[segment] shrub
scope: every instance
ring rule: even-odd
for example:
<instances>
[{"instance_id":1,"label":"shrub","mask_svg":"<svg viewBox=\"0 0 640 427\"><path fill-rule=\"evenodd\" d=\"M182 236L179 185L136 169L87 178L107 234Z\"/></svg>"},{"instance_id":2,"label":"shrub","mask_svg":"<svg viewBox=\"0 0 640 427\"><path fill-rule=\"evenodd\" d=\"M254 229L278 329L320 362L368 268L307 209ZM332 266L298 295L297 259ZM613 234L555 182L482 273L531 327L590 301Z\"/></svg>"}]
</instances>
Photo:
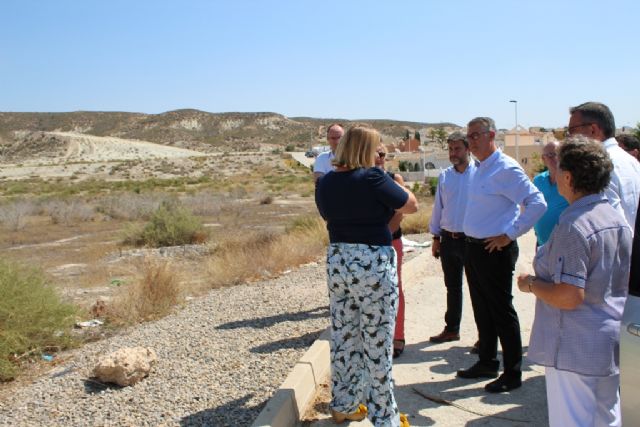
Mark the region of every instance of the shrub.
<instances>
[{"instance_id":1,"label":"shrub","mask_svg":"<svg viewBox=\"0 0 640 427\"><path fill-rule=\"evenodd\" d=\"M431 207L423 207L421 206L418 212L405 216L402 221L401 226L403 233L408 234L413 234L424 233L428 232L428 224L429 226Z\"/></svg>"},{"instance_id":2,"label":"shrub","mask_svg":"<svg viewBox=\"0 0 640 427\"><path fill-rule=\"evenodd\" d=\"M0 326L0 381L12 380L17 374L20 362L26 356L39 356L42 352L66 349L73 343L69 332L74 323L76 310L74 306L63 302L50 284L46 280L42 272L5 261L0 260Z\"/></svg>"},{"instance_id":3,"label":"shrub","mask_svg":"<svg viewBox=\"0 0 640 427\"><path fill-rule=\"evenodd\" d=\"M273 197L270 195L268 195L261 198L259 203L262 205L266 205L274 203L273 202Z\"/></svg>"},{"instance_id":4,"label":"shrub","mask_svg":"<svg viewBox=\"0 0 640 427\"><path fill-rule=\"evenodd\" d=\"M32 215L36 209L36 205L31 200L17 200L8 203L0 207L0 222L7 228L12 231L16 231L25 227L27 216Z\"/></svg>"},{"instance_id":5,"label":"shrub","mask_svg":"<svg viewBox=\"0 0 640 427\"><path fill-rule=\"evenodd\" d=\"M110 196L99 199L97 211L116 219L132 220L149 219L153 213L161 204L163 200L166 200L166 196L162 194L150 193L152 194L136 194L135 191L132 193L122 193L116 196Z\"/></svg>"},{"instance_id":6,"label":"shrub","mask_svg":"<svg viewBox=\"0 0 640 427\"><path fill-rule=\"evenodd\" d=\"M63 201L55 200L45 203L44 210L51 218L53 223L56 224L72 225L78 222L85 222L93 220L94 216L94 209L86 203L78 200Z\"/></svg>"},{"instance_id":7,"label":"shrub","mask_svg":"<svg viewBox=\"0 0 640 427\"><path fill-rule=\"evenodd\" d=\"M168 262L146 259L142 266L142 277L131 285L122 287L122 293L116 297L113 304L107 308L107 317L113 324L129 324L158 319L168 314L177 303L181 302L182 289L176 274Z\"/></svg>"},{"instance_id":8,"label":"shrub","mask_svg":"<svg viewBox=\"0 0 640 427\"><path fill-rule=\"evenodd\" d=\"M131 244L137 246L148 246L152 247L171 246L198 243L202 243L206 238L206 234L203 224L191 212L174 202L165 201L160 206L153 214L149 222L140 230L134 228L127 231L124 241L125 244Z\"/></svg>"},{"instance_id":9,"label":"shrub","mask_svg":"<svg viewBox=\"0 0 640 427\"><path fill-rule=\"evenodd\" d=\"M439 181L437 177L433 177L429 179L429 183L430 191L432 196L435 196L437 191L437 188Z\"/></svg>"}]
</instances>

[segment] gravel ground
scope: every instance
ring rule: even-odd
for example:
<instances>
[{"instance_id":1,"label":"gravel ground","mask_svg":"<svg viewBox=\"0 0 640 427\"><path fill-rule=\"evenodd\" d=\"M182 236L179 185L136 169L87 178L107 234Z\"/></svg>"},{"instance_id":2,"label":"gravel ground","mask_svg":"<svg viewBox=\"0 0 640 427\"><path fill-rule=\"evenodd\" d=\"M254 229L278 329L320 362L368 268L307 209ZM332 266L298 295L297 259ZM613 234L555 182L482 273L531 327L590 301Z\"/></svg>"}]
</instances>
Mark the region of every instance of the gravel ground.
<instances>
[{"instance_id":1,"label":"gravel ground","mask_svg":"<svg viewBox=\"0 0 640 427\"><path fill-rule=\"evenodd\" d=\"M275 279L212 291L205 297L195 299L177 313L158 321L137 326L109 339L89 344L80 349L60 356L65 362L28 384L14 387L0 396L0 426L159 426L249 426L298 360L328 324L328 311L323 261L306 265ZM158 356L158 362L149 377L134 386L123 388L106 386L91 380L91 371L99 357L123 347L141 346L153 348ZM426 249L419 249L406 255L408 259ZM424 236L411 235L412 240L424 241Z\"/></svg>"},{"instance_id":2,"label":"gravel ground","mask_svg":"<svg viewBox=\"0 0 640 427\"><path fill-rule=\"evenodd\" d=\"M14 389L0 401L0 426L40 426L45 425L68 426L145 426L172 425L249 426L269 398L284 380L293 366L328 324L328 313L323 264L308 265L273 280L216 290L204 297L194 300L179 312L156 322L141 325L109 339L89 344L67 356L70 360L28 385ZM150 376L134 386L125 388L107 387L90 380L91 372L99 356L129 346L151 347L157 352L159 360Z\"/></svg>"}]
</instances>

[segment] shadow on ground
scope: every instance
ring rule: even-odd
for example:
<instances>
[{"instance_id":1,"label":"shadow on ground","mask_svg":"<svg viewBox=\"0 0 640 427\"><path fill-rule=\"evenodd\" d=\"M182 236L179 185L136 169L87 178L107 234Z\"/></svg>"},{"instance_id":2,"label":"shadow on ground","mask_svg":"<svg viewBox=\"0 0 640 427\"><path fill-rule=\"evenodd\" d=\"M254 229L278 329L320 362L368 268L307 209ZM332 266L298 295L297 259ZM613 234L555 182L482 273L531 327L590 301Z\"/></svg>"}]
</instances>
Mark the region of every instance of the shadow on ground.
<instances>
[{"instance_id":1,"label":"shadow on ground","mask_svg":"<svg viewBox=\"0 0 640 427\"><path fill-rule=\"evenodd\" d=\"M267 343L252 348L249 350L253 353L266 354L270 354L279 350L288 349L305 349L311 346L314 342L325 330L324 328L319 330L305 334L301 336L284 339Z\"/></svg>"},{"instance_id":2,"label":"shadow on ground","mask_svg":"<svg viewBox=\"0 0 640 427\"><path fill-rule=\"evenodd\" d=\"M233 427L250 426L255 418L256 418L266 403L264 402L255 406L246 406L246 403L253 398L253 394L248 394L241 398L234 400L215 408L208 409L183 417L180 421L180 426L185 427L206 426Z\"/></svg>"},{"instance_id":3,"label":"shadow on ground","mask_svg":"<svg viewBox=\"0 0 640 427\"><path fill-rule=\"evenodd\" d=\"M269 327L281 322L288 321L299 321L318 318L328 318L329 314L329 306L319 306L319 307L309 310L293 313L285 313L277 315L260 318L250 319L225 323L216 327L216 329L223 330L227 330L250 327L251 328L264 328Z\"/></svg>"},{"instance_id":4,"label":"shadow on ground","mask_svg":"<svg viewBox=\"0 0 640 427\"><path fill-rule=\"evenodd\" d=\"M470 347L460 346L437 349L438 345L426 342L406 346L404 355L394 360L394 364L400 365L405 363L412 365L418 360L429 363L429 371L425 373L424 381L413 384L396 387L396 397L399 401L399 409L403 412L402 403L403 396L417 402L420 413L411 413L410 422L412 426L432 426L436 422L428 416L429 410L444 406L451 406L460 412L461 425L474 426L482 425L501 426L534 425L544 425L548 424L544 374L531 377L525 374L535 371L524 358L523 365L524 377L522 387L507 393L492 394L484 391L484 385L491 380L486 378L474 379L461 379L456 376L456 370L469 367L478 360L476 355L469 353ZM470 417L475 419L465 422L461 421Z\"/></svg>"}]
</instances>

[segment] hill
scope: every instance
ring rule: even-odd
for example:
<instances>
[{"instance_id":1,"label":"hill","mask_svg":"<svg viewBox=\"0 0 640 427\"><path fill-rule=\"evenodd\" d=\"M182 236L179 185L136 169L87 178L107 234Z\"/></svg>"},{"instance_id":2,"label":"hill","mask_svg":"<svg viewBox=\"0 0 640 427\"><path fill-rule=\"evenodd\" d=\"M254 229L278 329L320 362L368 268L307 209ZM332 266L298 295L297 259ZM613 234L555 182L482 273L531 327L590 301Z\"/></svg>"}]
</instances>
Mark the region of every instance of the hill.
<instances>
[{"instance_id":1,"label":"hill","mask_svg":"<svg viewBox=\"0 0 640 427\"><path fill-rule=\"evenodd\" d=\"M183 109L157 114L118 112L89 112L85 111L56 113L22 113L0 112L0 156L11 145L15 151L16 146L43 142L41 137L34 136L33 132L70 132L105 137L139 140L203 151L252 151L265 144L281 147L292 145L302 148L324 142L324 132L328 124L339 122L346 126L354 122L369 123L387 137L401 138L406 132L435 127L458 128L452 123L425 123L385 120L349 120L300 117L289 118L280 114L268 112L244 113L233 112L223 113L212 113L191 109Z\"/></svg>"}]
</instances>

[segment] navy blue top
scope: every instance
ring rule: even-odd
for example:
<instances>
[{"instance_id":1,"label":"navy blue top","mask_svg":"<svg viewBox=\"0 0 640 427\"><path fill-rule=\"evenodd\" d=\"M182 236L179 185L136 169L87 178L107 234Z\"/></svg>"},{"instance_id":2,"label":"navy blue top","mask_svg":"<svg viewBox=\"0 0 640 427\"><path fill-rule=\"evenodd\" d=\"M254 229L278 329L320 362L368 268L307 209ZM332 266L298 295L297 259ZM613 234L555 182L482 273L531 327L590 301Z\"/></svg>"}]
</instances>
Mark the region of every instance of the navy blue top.
<instances>
[{"instance_id":1,"label":"navy blue top","mask_svg":"<svg viewBox=\"0 0 640 427\"><path fill-rule=\"evenodd\" d=\"M391 245L391 235L388 224L395 211L405 205L408 199L408 194L402 189L381 169L373 167L368 169L360 168L343 172L329 172L317 181L315 196L316 204L321 215L327 221L330 243L355 243L385 246Z\"/></svg>"}]
</instances>

